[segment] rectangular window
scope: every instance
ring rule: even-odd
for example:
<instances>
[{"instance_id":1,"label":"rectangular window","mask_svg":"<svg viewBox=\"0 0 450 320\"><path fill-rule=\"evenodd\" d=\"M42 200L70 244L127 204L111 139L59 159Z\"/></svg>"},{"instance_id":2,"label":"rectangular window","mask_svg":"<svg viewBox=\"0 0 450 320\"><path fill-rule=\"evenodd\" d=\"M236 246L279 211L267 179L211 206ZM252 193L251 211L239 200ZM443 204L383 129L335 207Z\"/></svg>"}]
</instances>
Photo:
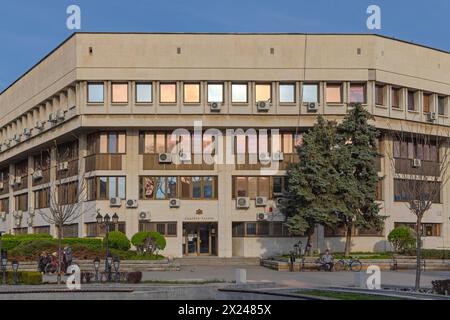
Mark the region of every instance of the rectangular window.
<instances>
[{"instance_id":1,"label":"rectangular window","mask_svg":"<svg viewBox=\"0 0 450 320\"><path fill-rule=\"evenodd\" d=\"M399 179L394 179L394 201L399 202L406 202L414 199L414 197L418 195L415 193L421 193L423 199L430 199L434 203L440 203L440 182L428 181L407 180Z\"/></svg>"},{"instance_id":2,"label":"rectangular window","mask_svg":"<svg viewBox=\"0 0 450 320\"><path fill-rule=\"evenodd\" d=\"M259 177L258 182L258 196L263 197L270 198L270 178L268 177Z\"/></svg>"},{"instance_id":3,"label":"rectangular window","mask_svg":"<svg viewBox=\"0 0 450 320\"><path fill-rule=\"evenodd\" d=\"M0 200L0 212L9 212L9 198L4 198Z\"/></svg>"},{"instance_id":4,"label":"rectangular window","mask_svg":"<svg viewBox=\"0 0 450 320\"><path fill-rule=\"evenodd\" d=\"M182 199L190 199L191 197L191 180L193 180L189 177L182 177L180 178L181 184L181 195Z\"/></svg>"},{"instance_id":5,"label":"rectangular window","mask_svg":"<svg viewBox=\"0 0 450 320\"><path fill-rule=\"evenodd\" d=\"M432 94L428 94L424 93L423 96L423 112L425 113L429 113L430 111L431 95Z\"/></svg>"},{"instance_id":6,"label":"rectangular window","mask_svg":"<svg viewBox=\"0 0 450 320\"><path fill-rule=\"evenodd\" d=\"M421 233L422 237L440 237L441 235L441 224L437 223L422 223L421 227ZM415 231L416 232L417 227L416 223L395 222L394 225L395 228L402 227L408 227Z\"/></svg>"},{"instance_id":7,"label":"rectangular window","mask_svg":"<svg viewBox=\"0 0 450 320\"><path fill-rule=\"evenodd\" d=\"M246 235L249 236L256 236L257 234L257 225L256 221L255 223L248 222L246 225Z\"/></svg>"},{"instance_id":8,"label":"rectangular window","mask_svg":"<svg viewBox=\"0 0 450 320\"><path fill-rule=\"evenodd\" d=\"M212 83L207 85L208 87L208 103L219 102L219 103L223 103L224 101L223 97L224 93L224 88L223 84L212 84Z\"/></svg>"},{"instance_id":9,"label":"rectangular window","mask_svg":"<svg viewBox=\"0 0 450 320\"><path fill-rule=\"evenodd\" d=\"M168 177L167 180L167 198L171 199L172 198L176 198L178 197L177 190L177 177Z\"/></svg>"},{"instance_id":10,"label":"rectangular window","mask_svg":"<svg viewBox=\"0 0 450 320\"><path fill-rule=\"evenodd\" d=\"M128 83L112 83L112 103L128 103Z\"/></svg>"},{"instance_id":11,"label":"rectangular window","mask_svg":"<svg viewBox=\"0 0 450 320\"><path fill-rule=\"evenodd\" d=\"M151 154L155 153L155 135L152 133L145 133L144 136L144 153L147 154Z\"/></svg>"},{"instance_id":12,"label":"rectangular window","mask_svg":"<svg viewBox=\"0 0 450 320\"><path fill-rule=\"evenodd\" d=\"M184 84L184 103L200 103L200 84L196 83L194 84Z\"/></svg>"},{"instance_id":13,"label":"rectangular window","mask_svg":"<svg viewBox=\"0 0 450 320\"><path fill-rule=\"evenodd\" d=\"M293 139L293 134L288 133L284 133L283 136L283 153L287 154L291 154L294 153L294 149L293 144L294 140Z\"/></svg>"},{"instance_id":14,"label":"rectangular window","mask_svg":"<svg viewBox=\"0 0 450 320\"><path fill-rule=\"evenodd\" d=\"M88 94L87 92L88 99L88 103L103 103L104 101L104 84L102 83L88 83L87 87L88 89Z\"/></svg>"},{"instance_id":15,"label":"rectangular window","mask_svg":"<svg viewBox=\"0 0 450 320\"><path fill-rule=\"evenodd\" d=\"M140 221L139 224L139 232L144 232L155 231L166 237L176 237L177 235L177 222L156 222Z\"/></svg>"},{"instance_id":16,"label":"rectangular window","mask_svg":"<svg viewBox=\"0 0 450 320\"><path fill-rule=\"evenodd\" d=\"M439 96L438 99L438 114L442 116L444 116L446 115L445 108L445 104L446 98L443 96Z\"/></svg>"},{"instance_id":17,"label":"rectangular window","mask_svg":"<svg viewBox=\"0 0 450 320\"><path fill-rule=\"evenodd\" d=\"M392 107L395 108L401 108L400 102L400 98L401 90L400 88L392 88Z\"/></svg>"},{"instance_id":18,"label":"rectangular window","mask_svg":"<svg viewBox=\"0 0 450 320\"><path fill-rule=\"evenodd\" d=\"M50 226L41 226L37 227L33 227L33 233L36 234L50 234Z\"/></svg>"},{"instance_id":19,"label":"rectangular window","mask_svg":"<svg viewBox=\"0 0 450 320\"><path fill-rule=\"evenodd\" d=\"M385 105L384 98L384 94L385 86L383 85L376 85L375 88L375 101L376 105Z\"/></svg>"},{"instance_id":20,"label":"rectangular window","mask_svg":"<svg viewBox=\"0 0 450 320\"><path fill-rule=\"evenodd\" d=\"M78 224L71 224L69 225L65 225L63 226L62 235L63 238L78 238Z\"/></svg>"},{"instance_id":21,"label":"rectangular window","mask_svg":"<svg viewBox=\"0 0 450 320\"><path fill-rule=\"evenodd\" d=\"M140 178L141 182L141 190L140 195L141 193L140 199L149 200L154 199L155 189L154 178L152 177L142 177Z\"/></svg>"},{"instance_id":22,"label":"rectangular window","mask_svg":"<svg viewBox=\"0 0 450 320\"><path fill-rule=\"evenodd\" d=\"M248 95L247 88L247 84L232 84L232 103L247 103L248 101Z\"/></svg>"},{"instance_id":23,"label":"rectangular window","mask_svg":"<svg viewBox=\"0 0 450 320\"><path fill-rule=\"evenodd\" d=\"M136 103L151 103L153 100L153 85L150 83L136 83Z\"/></svg>"},{"instance_id":24,"label":"rectangular window","mask_svg":"<svg viewBox=\"0 0 450 320\"><path fill-rule=\"evenodd\" d=\"M342 103L342 84L328 83L326 86L326 102L329 103Z\"/></svg>"},{"instance_id":25,"label":"rectangular window","mask_svg":"<svg viewBox=\"0 0 450 320\"><path fill-rule=\"evenodd\" d=\"M236 196L239 197L246 197L248 196L247 183L247 178L245 177L237 177L236 180Z\"/></svg>"},{"instance_id":26,"label":"rectangular window","mask_svg":"<svg viewBox=\"0 0 450 320\"><path fill-rule=\"evenodd\" d=\"M365 104L366 102L366 85L364 84L350 84L350 103L358 103Z\"/></svg>"},{"instance_id":27,"label":"rectangular window","mask_svg":"<svg viewBox=\"0 0 450 320\"><path fill-rule=\"evenodd\" d=\"M408 90L408 110L410 111L414 111L416 110L415 99L415 92L410 90Z\"/></svg>"},{"instance_id":28,"label":"rectangular window","mask_svg":"<svg viewBox=\"0 0 450 320\"><path fill-rule=\"evenodd\" d=\"M66 183L58 185L58 204L60 205L73 204L77 202L78 200L78 184L77 180L72 182Z\"/></svg>"},{"instance_id":29,"label":"rectangular window","mask_svg":"<svg viewBox=\"0 0 450 320\"><path fill-rule=\"evenodd\" d=\"M161 84L160 85L160 103L175 103L177 102L176 95L176 83L163 83Z\"/></svg>"},{"instance_id":30,"label":"rectangular window","mask_svg":"<svg viewBox=\"0 0 450 320\"><path fill-rule=\"evenodd\" d=\"M155 178L156 182L156 199L158 200L162 200L166 199L166 188L165 177L157 177Z\"/></svg>"},{"instance_id":31,"label":"rectangular window","mask_svg":"<svg viewBox=\"0 0 450 320\"><path fill-rule=\"evenodd\" d=\"M24 212L28 210L28 194L26 193L16 196L15 197L15 206L16 210L18 210Z\"/></svg>"},{"instance_id":32,"label":"rectangular window","mask_svg":"<svg viewBox=\"0 0 450 320\"><path fill-rule=\"evenodd\" d=\"M256 84L255 87L255 92L256 102L265 101L270 101L271 99L271 85L269 84Z\"/></svg>"},{"instance_id":33,"label":"rectangular window","mask_svg":"<svg viewBox=\"0 0 450 320\"><path fill-rule=\"evenodd\" d=\"M295 84L280 84L279 87L279 102L282 103L294 103L296 102L295 91Z\"/></svg>"},{"instance_id":34,"label":"rectangular window","mask_svg":"<svg viewBox=\"0 0 450 320\"><path fill-rule=\"evenodd\" d=\"M303 102L310 103L316 103L318 102L319 92L319 88L318 84L305 84L303 85L302 98Z\"/></svg>"},{"instance_id":35,"label":"rectangular window","mask_svg":"<svg viewBox=\"0 0 450 320\"><path fill-rule=\"evenodd\" d=\"M251 199L256 199L256 198L258 195L258 177L247 177L248 185L248 197Z\"/></svg>"},{"instance_id":36,"label":"rectangular window","mask_svg":"<svg viewBox=\"0 0 450 320\"><path fill-rule=\"evenodd\" d=\"M192 183L193 187L192 198L195 199L200 199L202 196L201 189L202 191L202 178L200 177L192 177Z\"/></svg>"},{"instance_id":37,"label":"rectangular window","mask_svg":"<svg viewBox=\"0 0 450 320\"><path fill-rule=\"evenodd\" d=\"M50 204L50 188L46 188L34 192L35 200L35 209L41 209L48 208Z\"/></svg>"},{"instance_id":38,"label":"rectangular window","mask_svg":"<svg viewBox=\"0 0 450 320\"><path fill-rule=\"evenodd\" d=\"M273 177L272 180L272 190L273 194L277 195L278 194L282 194L283 192L283 178L285 177Z\"/></svg>"},{"instance_id":39,"label":"rectangular window","mask_svg":"<svg viewBox=\"0 0 450 320\"><path fill-rule=\"evenodd\" d=\"M203 186L204 184L203 191L203 198L208 199L214 198L214 178L212 177L204 177L203 180L204 178Z\"/></svg>"}]
</instances>

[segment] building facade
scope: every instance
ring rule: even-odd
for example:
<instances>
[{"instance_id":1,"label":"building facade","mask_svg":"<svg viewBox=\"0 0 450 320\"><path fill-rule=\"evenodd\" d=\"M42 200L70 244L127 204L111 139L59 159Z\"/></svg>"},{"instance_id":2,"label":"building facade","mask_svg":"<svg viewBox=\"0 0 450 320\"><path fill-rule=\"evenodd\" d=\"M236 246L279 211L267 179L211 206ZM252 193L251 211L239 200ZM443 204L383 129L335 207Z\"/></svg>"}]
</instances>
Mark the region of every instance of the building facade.
<instances>
[{"instance_id":1,"label":"building facade","mask_svg":"<svg viewBox=\"0 0 450 320\"><path fill-rule=\"evenodd\" d=\"M77 190L85 190L80 218L63 227L64 237L101 237L105 231L96 223L97 211L120 216L115 229L126 233L129 238L138 231L154 230L166 235L167 247L162 254L178 257L188 255L236 256L251 257L288 253L299 239L290 236L283 223L284 218L277 208L277 202L286 185L285 176L288 163L296 161L295 146L301 143L303 133L315 123L318 114L340 122L352 103L361 102L375 117L373 123L383 133L379 141L380 153L392 152L397 161L409 164L417 158L430 167L438 163L438 146L419 152L420 146L404 145L387 133L407 128L424 131L437 128L445 135L449 129L450 53L375 35L237 34L149 34L75 33L4 91L0 96L0 230L9 233L56 233L56 228L43 219L42 213L47 212L53 197L70 204L77 199ZM391 166L389 157L385 156L376 163L383 180L379 183L378 194L382 215L387 217L384 231L355 230L352 251L376 251L389 250L387 235L396 225L413 225L416 219L407 209L399 187L399 172ZM449 247L449 214L450 194L446 185L438 200L424 218L423 239L426 248ZM343 250L345 240L341 230L329 230L318 226L313 239L313 249Z\"/></svg>"}]
</instances>

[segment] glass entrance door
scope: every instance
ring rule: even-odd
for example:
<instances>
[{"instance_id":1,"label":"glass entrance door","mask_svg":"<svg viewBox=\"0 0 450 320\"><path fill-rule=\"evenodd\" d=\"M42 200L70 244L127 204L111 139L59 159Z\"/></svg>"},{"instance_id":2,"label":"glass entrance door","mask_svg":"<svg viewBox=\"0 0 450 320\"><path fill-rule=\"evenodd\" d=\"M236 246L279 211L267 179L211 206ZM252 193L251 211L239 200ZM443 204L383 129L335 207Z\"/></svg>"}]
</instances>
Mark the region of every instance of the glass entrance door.
<instances>
[{"instance_id":1,"label":"glass entrance door","mask_svg":"<svg viewBox=\"0 0 450 320\"><path fill-rule=\"evenodd\" d=\"M183 254L196 256L203 255L217 255L217 243L216 238L217 224L187 223L183 225Z\"/></svg>"}]
</instances>

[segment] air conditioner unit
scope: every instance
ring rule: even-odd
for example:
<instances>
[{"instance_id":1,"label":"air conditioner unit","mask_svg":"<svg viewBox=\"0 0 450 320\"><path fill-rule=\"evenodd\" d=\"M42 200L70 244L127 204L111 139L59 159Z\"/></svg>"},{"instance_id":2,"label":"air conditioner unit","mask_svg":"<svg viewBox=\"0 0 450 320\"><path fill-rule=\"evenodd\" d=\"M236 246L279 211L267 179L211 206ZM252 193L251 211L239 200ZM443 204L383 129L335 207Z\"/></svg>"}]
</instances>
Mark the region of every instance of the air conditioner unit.
<instances>
[{"instance_id":1,"label":"air conditioner unit","mask_svg":"<svg viewBox=\"0 0 450 320\"><path fill-rule=\"evenodd\" d=\"M283 198L281 197L277 197L279 198L276 198L275 202L277 206L277 207L281 205L283 200Z\"/></svg>"},{"instance_id":2,"label":"air conditioner unit","mask_svg":"<svg viewBox=\"0 0 450 320\"><path fill-rule=\"evenodd\" d=\"M15 142L20 142L21 138L22 137L18 134L14 134L13 139Z\"/></svg>"},{"instance_id":3,"label":"air conditioner unit","mask_svg":"<svg viewBox=\"0 0 450 320\"><path fill-rule=\"evenodd\" d=\"M210 103L210 110L216 112L220 112L221 108L221 104L218 102L214 102Z\"/></svg>"},{"instance_id":4,"label":"air conditioner unit","mask_svg":"<svg viewBox=\"0 0 450 320\"><path fill-rule=\"evenodd\" d=\"M282 161L284 160L284 156L283 152L275 152L272 157L273 159L273 161Z\"/></svg>"},{"instance_id":5,"label":"air conditioner unit","mask_svg":"<svg viewBox=\"0 0 450 320\"><path fill-rule=\"evenodd\" d=\"M110 207L121 207L121 203L122 201L120 197L112 197L114 198L110 198Z\"/></svg>"},{"instance_id":6,"label":"air conditioner unit","mask_svg":"<svg viewBox=\"0 0 450 320\"><path fill-rule=\"evenodd\" d=\"M33 217L28 217L27 220L27 224L30 226L34 225L33 224Z\"/></svg>"},{"instance_id":7,"label":"air conditioner unit","mask_svg":"<svg viewBox=\"0 0 450 320\"><path fill-rule=\"evenodd\" d=\"M6 219L6 212L0 212L0 220L1 218L4 222Z\"/></svg>"},{"instance_id":8,"label":"air conditioner unit","mask_svg":"<svg viewBox=\"0 0 450 320\"><path fill-rule=\"evenodd\" d=\"M236 201L236 207L239 209L248 209L250 206L250 199L247 197L238 197Z\"/></svg>"},{"instance_id":9,"label":"air conditioner unit","mask_svg":"<svg viewBox=\"0 0 450 320\"><path fill-rule=\"evenodd\" d=\"M19 218L15 220L15 224L16 226L20 226L21 224L21 218L20 220Z\"/></svg>"},{"instance_id":10,"label":"air conditioner unit","mask_svg":"<svg viewBox=\"0 0 450 320\"><path fill-rule=\"evenodd\" d=\"M427 113L427 121L432 122L436 120L436 113L432 112L428 112L430 113Z\"/></svg>"},{"instance_id":11,"label":"air conditioner unit","mask_svg":"<svg viewBox=\"0 0 450 320\"><path fill-rule=\"evenodd\" d=\"M63 161L65 162L58 163L58 171L64 171L68 170L68 163L67 161Z\"/></svg>"},{"instance_id":12,"label":"air conditioner unit","mask_svg":"<svg viewBox=\"0 0 450 320\"><path fill-rule=\"evenodd\" d=\"M258 111L269 111L271 106L271 105L270 101L258 101L257 103L257 107Z\"/></svg>"},{"instance_id":13,"label":"air conditioner unit","mask_svg":"<svg viewBox=\"0 0 450 320\"><path fill-rule=\"evenodd\" d=\"M180 206L180 200L178 199L173 198L169 200L169 204L170 208L179 208Z\"/></svg>"},{"instance_id":14,"label":"air conditioner unit","mask_svg":"<svg viewBox=\"0 0 450 320\"><path fill-rule=\"evenodd\" d=\"M263 152L259 153L259 161L262 163L266 163L270 162L271 158L270 159L270 154L266 152Z\"/></svg>"},{"instance_id":15,"label":"air conditioner unit","mask_svg":"<svg viewBox=\"0 0 450 320\"><path fill-rule=\"evenodd\" d=\"M35 127L37 130L41 130L40 131L44 129L45 125L45 123L40 121L37 121Z\"/></svg>"},{"instance_id":16,"label":"air conditioner unit","mask_svg":"<svg viewBox=\"0 0 450 320\"><path fill-rule=\"evenodd\" d=\"M421 167L421 159L413 159L412 162L412 167L416 168Z\"/></svg>"},{"instance_id":17,"label":"air conditioner unit","mask_svg":"<svg viewBox=\"0 0 450 320\"><path fill-rule=\"evenodd\" d=\"M22 177L15 177L15 181L14 179L15 185L20 185L22 182Z\"/></svg>"},{"instance_id":18,"label":"air conditioner unit","mask_svg":"<svg viewBox=\"0 0 450 320\"><path fill-rule=\"evenodd\" d=\"M257 221L267 221L268 219L268 214L266 213L258 213L257 216Z\"/></svg>"},{"instance_id":19,"label":"air conditioner unit","mask_svg":"<svg viewBox=\"0 0 450 320\"><path fill-rule=\"evenodd\" d=\"M15 186L15 177L14 176L10 176L9 179L9 185L11 186Z\"/></svg>"},{"instance_id":20,"label":"air conditioner unit","mask_svg":"<svg viewBox=\"0 0 450 320\"><path fill-rule=\"evenodd\" d=\"M5 140L4 144L8 149L11 145L11 141L12 140L8 139L6 140Z\"/></svg>"},{"instance_id":21,"label":"air conditioner unit","mask_svg":"<svg viewBox=\"0 0 450 320\"><path fill-rule=\"evenodd\" d=\"M54 123L58 122L57 121L57 117L56 114L52 113L50 113L49 116L48 121Z\"/></svg>"},{"instance_id":22,"label":"air conditioner unit","mask_svg":"<svg viewBox=\"0 0 450 320\"><path fill-rule=\"evenodd\" d=\"M159 154L159 163L172 163L171 154L169 153L163 153Z\"/></svg>"},{"instance_id":23,"label":"air conditioner unit","mask_svg":"<svg viewBox=\"0 0 450 320\"><path fill-rule=\"evenodd\" d=\"M181 162L190 162L191 160L191 154L189 153L182 152L179 154L179 158Z\"/></svg>"},{"instance_id":24,"label":"air conditioner unit","mask_svg":"<svg viewBox=\"0 0 450 320\"><path fill-rule=\"evenodd\" d=\"M145 211L139 213L139 219L142 220L150 220L150 212L143 212Z\"/></svg>"},{"instance_id":25,"label":"air conditioner unit","mask_svg":"<svg viewBox=\"0 0 450 320\"><path fill-rule=\"evenodd\" d=\"M35 170L32 176L34 180L37 180L43 178L43 174L42 170Z\"/></svg>"},{"instance_id":26,"label":"air conditioner unit","mask_svg":"<svg viewBox=\"0 0 450 320\"><path fill-rule=\"evenodd\" d=\"M138 206L138 201L134 199L128 199L126 202L126 207L129 208L137 208Z\"/></svg>"},{"instance_id":27,"label":"air conditioner unit","mask_svg":"<svg viewBox=\"0 0 450 320\"><path fill-rule=\"evenodd\" d=\"M17 210L19 211L16 211L14 216L18 219L21 219L23 216L23 212L21 210Z\"/></svg>"},{"instance_id":28,"label":"air conditioner unit","mask_svg":"<svg viewBox=\"0 0 450 320\"><path fill-rule=\"evenodd\" d=\"M61 121L65 119L65 111L63 110L58 110L56 114L57 120L60 120Z\"/></svg>"},{"instance_id":29,"label":"air conditioner unit","mask_svg":"<svg viewBox=\"0 0 450 320\"><path fill-rule=\"evenodd\" d=\"M256 197L255 202L255 206L258 207L262 207L267 205L267 197L263 197L259 196L260 197Z\"/></svg>"},{"instance_id":30,"label":"air conditioner unit","mask_svg":"<svg viewBox=\"0 0 450 320\"><path fill-rule=\"evenodd\" d=\"M28 128L24 128L23 130L23 134L26 138L27 137L31 136L31 130Z\"/></svg>"},{"instance_id":31,"label":"air conditioner unit","mask_svg":"<svg viewBox=\"0 0 450 320\"><path fill-rule=\"evenodd\" d=\"M307 106L307 111L310 112L316 112L318 110L317 105L317 103L315 102L309 102Z\"/></svg>"}]
</instances>

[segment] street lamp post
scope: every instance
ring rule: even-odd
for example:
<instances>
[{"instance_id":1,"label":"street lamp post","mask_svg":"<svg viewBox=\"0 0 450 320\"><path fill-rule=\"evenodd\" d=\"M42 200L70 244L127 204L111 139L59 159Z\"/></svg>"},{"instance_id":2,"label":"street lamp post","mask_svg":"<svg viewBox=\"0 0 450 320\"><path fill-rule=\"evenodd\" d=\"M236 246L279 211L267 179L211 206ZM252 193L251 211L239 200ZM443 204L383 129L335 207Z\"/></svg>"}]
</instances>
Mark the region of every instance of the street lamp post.
<instances>
[{"instance_id":1,"label":"street lamp post","mask_svg":"<svg viewBox=\"0 0 450 320\"><path fill-rule=\"evenodd\" d=\"M119 218L117 214L118 213L114 213L111 220L111 217L107 214L103 217L99 212L96 218L98 224L104 224L106 229L106 236L105 234L106 242L106 252L105 267L105 271L108 275L108 281L111 281L111 276L112 260L113 260L110 254L109 241L109 236L110 226L118 223Z\"/></svg>"},{"instance_id":2,"label":"street lamp post","mask_svg":"<svg viewBox=\"0 0 450 320\"><path fill-rule=\"evenodd\" d=\"M99 272L100 260L97 256L94 261L95 277L95 281L97 282L99 281L98 272Z\"/></svg>"},{"instance_id":3,"label":"street lamp post","mask_svg":"<svg viewBox=\"0 0 450 320\"><path fill-rule=\"evenodd\" d=\"M12 261L13 277L14 286L18 284L17 273L19 266L19 262L17 260L13 260L15 261Z\"/></svg>"},{"instance_id":4,"label":"street lamp post","mask_svg":"<svg viewBox=\"0 0 450 320\"><path fill-rule=\"evenodd\" d=\"M7 262L7 257L2 255L1 258L1 267L3 275L3 282L2 280L3 285L6 285L6 278Z\"/></svg>"}]
</instances>

